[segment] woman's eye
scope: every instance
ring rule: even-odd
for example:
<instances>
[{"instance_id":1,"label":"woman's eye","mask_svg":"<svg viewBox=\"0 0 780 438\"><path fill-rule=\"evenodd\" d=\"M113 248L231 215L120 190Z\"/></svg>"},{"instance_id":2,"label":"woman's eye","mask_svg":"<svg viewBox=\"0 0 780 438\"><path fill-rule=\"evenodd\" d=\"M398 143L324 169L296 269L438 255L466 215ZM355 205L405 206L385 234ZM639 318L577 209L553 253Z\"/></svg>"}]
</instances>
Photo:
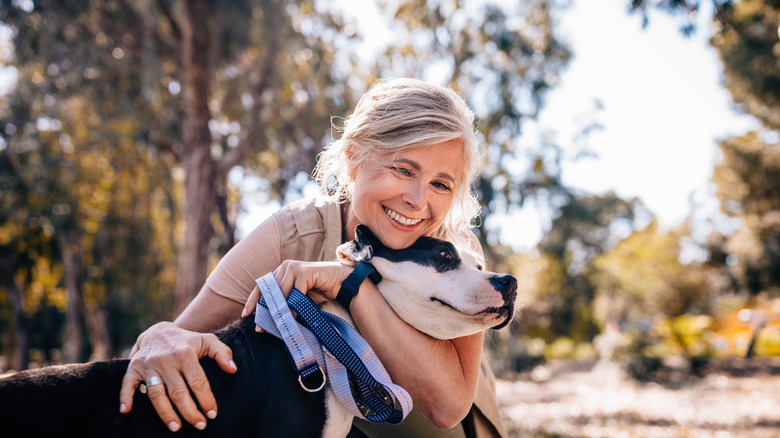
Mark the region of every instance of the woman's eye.
<instances>
[{"instance_id":1,"label":"woman's eye","mask_svg":"<svg viewBox=\"0 0 780 438\"><path fill-rule=\"evenodd\" d=\"M437 189L445 191L449 191L451 190L449 186L443 183L439 182L434 182L433 184Z\"/></svg>"},{"instance_id":2,"label":"woman's eye","mask_svg":"<svg viewBox=\"0 0 780 438\"><path fill-rule=\"evenodd\" d=\"M447 250L440 250L439 253L439 255L445 258L450 259L452 258L452 254Z\"/></svg>"},{"instance_id":3,"label":"woman's eye","mask_svg":"<svg viewBox=\"0 0 780 438\"><path fill-rule=\"evenodd\" d=\"M391 168L394 172L404 176L412 176L412 172L409 170L405 168L401 167L391 167Z\"/></svg>"}]
</instances>

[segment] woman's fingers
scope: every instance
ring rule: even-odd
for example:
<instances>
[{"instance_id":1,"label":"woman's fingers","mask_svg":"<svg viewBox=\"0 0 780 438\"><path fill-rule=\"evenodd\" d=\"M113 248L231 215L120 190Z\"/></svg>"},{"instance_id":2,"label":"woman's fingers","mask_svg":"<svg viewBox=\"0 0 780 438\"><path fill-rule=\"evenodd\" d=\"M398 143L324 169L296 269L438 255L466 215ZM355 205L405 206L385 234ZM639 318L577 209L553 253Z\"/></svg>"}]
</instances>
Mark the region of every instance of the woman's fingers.
<instances>
[{"instance_id":1,"label":"woman's fingers","mask_svg":"<svg viewBox=\"0 0 780 438\"><path fill-rule=\"evenodd\" d=\"M205 418L198 413L193 413L198 411L186 388L185 384L179 373L168 373L162 375L162 383L152 385L150 384L152 376L146 380L147 394L156 412L161 419L171 431L178 431L181 427L181 421L173 407L172 401L178 408L184 419L194 425L202 426L201 429L205 427ZM187 400L184 399L183 392L187 392L186 396Z\"/></svg>"},{"instance_id":2,"label":"woman's fingers","mask_svg":"<svg viewBox=\"0 0 780 438\"><path fill-rule=\"evenodd\" d=\"M217 413L217 405L206 376L198 361L186 361L183 365L181 374L172 375L173 385L165 386L170 399L184 419L197 429L202 430L206 425L206 417L214 419ZM163 412L157 411L164 420ZM197 405L191 394L195 394Z\"/></svg>"},{"instance_id":3,"label":"woman's fingers","mask_svg":"<svg viewBox=\"0 0 780 438\"><path fill-rule=\"evenodd\" d=\"M204 371L199 362L200 358L208 356L214 359L224 372L235 373L237 368L232 358L232 351L213 334L203 334L185 331L169 323L162 323L152 327L139 338L138 346L125 374L120 391L120 412L127 413L132 409L132 400L135 389L143 382L147 395L160 418L173 431L180 430L182 422L179 416L199 430L205 429L207 420L215 418L217 414L217 404Z\"/></svg>"},{"instance_id":4,"label":"woman's fingers","mask_svg":"<svg viewBox=\"0 0 780 438\"><path fill-rule=\"evenodd\" d=\"M120 413L128 413L132 408L133 396L135 391L138 386L144 379L135 369L129 368L128 369L123 379L120 391Z\"/></svg>"},{"instance_id":5,"label":"woman's fingers","mask_svg":"<svg viewBox=\"0 0 780 438\"><path fill-rule=\"evenodd\" d=\"M335 299L342 281L349 275L351 268L337 262L303 262L291 260L286 260L272 273L283 292L288 293L293 287L308 295L317 303L329 300Z\"/></svg>"},{"instance_id":6,"label":"woman's fingers","mask_svg":"<svg viewBox=\"0 0 780 438\"><path fill-rule=\"evenodd\" d=\"M256 286L250 294L242 311L241 316L243 318L251 315L254 313L256 306L260 299L261 295L258 287ZM258 333L264 332L264 329L258 325L256 325L254 330Z\"/></svg>"},{"instance_id":7,"label":"woman's fingers","mask_svg":"<svg viewBox=\"0 0 780 438\"><path fill-rule=\"evenodd\" d=\"M260 299L261 295L259 288L256 286L250 294L241 313L241 317L245 317L251 315L255 310L257 304Z\"/></svg>"},{"instance_id":8,"label":"woman's fingers","mask_svg":"<svg viewBox=\"0 0 780 438\"><path fill-rule=\"evenodd\" d=\"M259 301L261 297L261 294L258 287L256 286L250 294L242 311L241 318L246 317L253 314ZM259 325L255 325L255 331L259 334L265 331Z\"/></svg>"},{"instance_id":9,"label":"woman's fingers","mask_svg":"<svg viewBox=\"0 0 780 438\"><path fill-rule=\"evenodd\" d=\"M215 335L206 335L204 339L204 350L205 356L208 356L215 360L223 371L233 374L237 371L237 367L233 359L232 350L218 339Z\"/></svg>"},{"instance_id":10,"label":"woman's fingers","mask_svg":"<svg viewBox=\"0 0 780 438\"><path fill-rule=\"evenodd\" d=\"M217 414L217 404L205 373L198 360L201 357L208 356L215 360L222 370L232 374L236 372L236 366L232 359L232 351L213 334L205 334L200 336L201 344L195 355L190 355L186 351L178 356L177 362L181 368L181 372L170 372L170 384L166 378L168 396L184 419L197 429L202 430L206 425L206 417L213 419ZM157 410L165 422L167 412ZM165 409L165 405L160 404L161 409ZM197 404L191 395L194 394Z\"/></svg>"}]
</instances>

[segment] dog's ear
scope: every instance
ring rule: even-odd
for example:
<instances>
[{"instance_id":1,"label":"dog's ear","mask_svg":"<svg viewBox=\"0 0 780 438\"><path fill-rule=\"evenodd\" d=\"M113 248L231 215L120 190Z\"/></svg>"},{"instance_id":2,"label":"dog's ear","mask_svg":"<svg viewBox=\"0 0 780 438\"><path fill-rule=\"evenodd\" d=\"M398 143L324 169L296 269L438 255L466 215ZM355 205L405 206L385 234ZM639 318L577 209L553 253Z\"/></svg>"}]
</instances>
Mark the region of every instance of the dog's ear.
<instances>
[{"instance_id":1,"label":"dog's ear","mask_svg":"<svg viewBox=\"0 0 780 438\"><path fill-rule=\"evenodd\" d=\"M366 262L372 259L374 253L373 246L378 240L366 226L362 225L358 225L355 230L355 240L344 243L337 248L337 255L340 261L352 264L355 264L362 261Z\"/></svg>"}]
</instances>

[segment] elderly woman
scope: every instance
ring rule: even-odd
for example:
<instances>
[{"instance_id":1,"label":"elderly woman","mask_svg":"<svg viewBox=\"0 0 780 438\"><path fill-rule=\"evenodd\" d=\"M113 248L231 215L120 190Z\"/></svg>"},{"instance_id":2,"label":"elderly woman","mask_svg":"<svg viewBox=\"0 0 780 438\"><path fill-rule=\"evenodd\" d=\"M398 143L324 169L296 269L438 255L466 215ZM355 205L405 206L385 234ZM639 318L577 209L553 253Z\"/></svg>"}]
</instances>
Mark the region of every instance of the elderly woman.
<instances>
[{"instance_id":1,"label":"elderly woman","mask_svg":"<svg viewBox=\"0 0 780 438\"><path fill-rule=\"evenodd\" d=\"M344 123L342 136L321 155L314 173L328 197L301 201L283 207L228 252L208 278L202 290L175 321L156 324L138 337L120 395L120 412L130 412L134 389L143 381L161 382L148 388L148 395L163 421L175 432L182 426L173 404L185 421L202 430L217 413L217 405L197 359L212 356L226 373L236 372L230 349L208 333L237 318L251 314L260 294L253 281L271 271L285 292L294 286L318 303L334 299L351 269L333 261L337 245L353 239L356 224L365 224L388 248L403 249L422 236L441 237L482 252L476 238L469 229L479 209L471 191L481 155L474 131L474 113L453 90L412 79L399 79L373 84ZM391 426L356 419L350 437L506 436L494 396L490 370L481 361L483 333L450 340L433 339L405 323L391 309L371 281L363 281L349 309L359 329L383 363L394 382L408 390L416 407L401 425Z\"/></svg>"}]
</instances>

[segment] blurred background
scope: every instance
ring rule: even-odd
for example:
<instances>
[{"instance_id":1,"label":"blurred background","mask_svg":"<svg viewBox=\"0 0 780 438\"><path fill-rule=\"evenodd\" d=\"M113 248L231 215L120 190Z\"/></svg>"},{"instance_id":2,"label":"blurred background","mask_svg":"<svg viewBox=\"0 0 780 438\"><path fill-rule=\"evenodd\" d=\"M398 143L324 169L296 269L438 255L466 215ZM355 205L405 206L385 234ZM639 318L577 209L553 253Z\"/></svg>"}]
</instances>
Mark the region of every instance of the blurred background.
<instances>
[{"instance_id":1,"label":"blurred background","mask_svg":"<svg viewBox=\"0 0 780 438\"><path fill-rule=\"evenodd\" d=\"M512 436L708 436L735 430L736 436L765 436L780 427L780 399L768 390L780 382L780 119L780 3L774 0L542 0L230 1L118 0L64 1L0 0L0 372L124 356L138 334L156 321L172 319L196 293L221 255L283 203L318 193L309 176L319 152L337 136L336 126L376 78L411 76L454 87L476 111L485 155L477 191L484 210L477 231L493 270L509 272L519 278L519 312L510 328L490 333L485 350L498 377L503 410Z\"/></svg>"}]
</instances>

